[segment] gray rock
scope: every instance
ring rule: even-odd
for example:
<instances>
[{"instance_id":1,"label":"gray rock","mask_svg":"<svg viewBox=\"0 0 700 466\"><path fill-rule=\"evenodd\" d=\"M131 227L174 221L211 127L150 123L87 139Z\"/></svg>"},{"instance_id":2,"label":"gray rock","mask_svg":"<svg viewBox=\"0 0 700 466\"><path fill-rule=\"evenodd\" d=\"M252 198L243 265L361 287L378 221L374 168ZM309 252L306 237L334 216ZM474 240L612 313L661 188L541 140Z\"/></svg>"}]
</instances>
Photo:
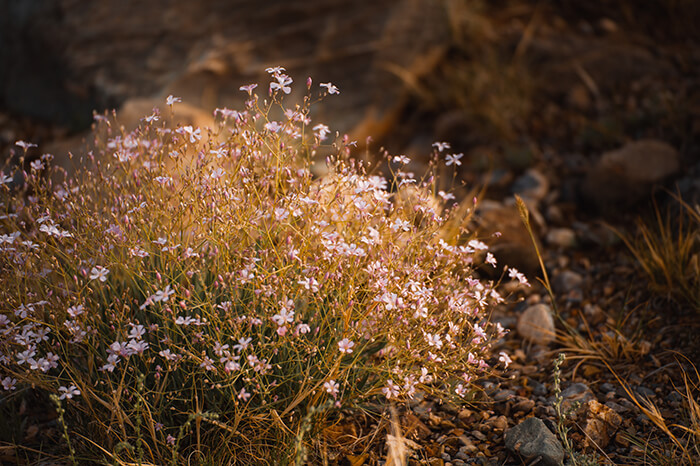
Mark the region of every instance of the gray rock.
<instances>
[{"instance_id":1,"label":"gray rock","mask_svg":"<svg viewBox=\"0 0 700 466\"><path fill-rule=\"evenodd\" d=\"M522 197L531 199L535 201L541 201L548 194L549 188L549 183L546 177L536 169L529 169L524 174L517 178L512 187L513 194L518 194Z\"/></svg>"},{"instance_id":2,"label":"gray rock","mask_svg":"<svg viewBox=\"0 0 700 466\"><path fill-rule=\"evenodd\" d=\"M653 185L660 183L680 170L680 156L677 150L665 142L651 139L647 139L629 143L617 150L605 153L594 167L588 173L582 187L584 197L601 209L608 212L631 205L642 200L650 195Z\"/></svg>"},{"instance_id":3,"label":"gray rock","mask_svg":"<svg viewBox=\"0 0 700 466\"><path fill-rule=\"evenodd\" d=\"M555 337L555 326L551 308L548 305L540 303L529 307L520 316L518 320L517 329L518 333L525 339L533 343L545 346L552 342Z\"/></svg>"},{"instance_id":4,"label":"gray rock","mask_svg":"<svg viewBox=\"0 0 700 466\"><path fill-rule=\"evenodd\" d=\"M564 450L554 434L550 431L539 418L531 417L505 432L505 443L506 447L512 454L520 456L528 464L539 458L538 465L549 466L557 466L563 464L564 456Z\"/></svg>"},{"instance_id":5,"label":"gray rock","mask_svg":"<svg viewBox=\"0 0 700 466\"><path fill-rule=\"evenodd\" d=\"M565 294L570 292L573 290L580 288L583 282L583 277L579 274L570 270L565 270L560 272L554 276L552 283L553 290L557 293Z\"/></svg>"},{"instance_id":6,"label":"gray rock","mask_svg":"<svg viewBox=\"0 0 700 466\"><path fill-rule=\"evenodd\" d=\"M551 228L547 234L546 239L548 244L562 248L568 248L575 247L577 243L576 236L575 232L568 228Z\"/></svg>"},{"instance_id":7,"label":"gray rock","mask_svg":"<svg viewBox=\"0 0 700 466\"><path fill-rule=\"evenodd\" d=\"M591 400L595 399L595 396L587 385L583 383L574 383L562 391L561 395L563 399L562 405L562 409L566 411L573 407L574 402L583 406Z\"/></svg>"}]
</instances>

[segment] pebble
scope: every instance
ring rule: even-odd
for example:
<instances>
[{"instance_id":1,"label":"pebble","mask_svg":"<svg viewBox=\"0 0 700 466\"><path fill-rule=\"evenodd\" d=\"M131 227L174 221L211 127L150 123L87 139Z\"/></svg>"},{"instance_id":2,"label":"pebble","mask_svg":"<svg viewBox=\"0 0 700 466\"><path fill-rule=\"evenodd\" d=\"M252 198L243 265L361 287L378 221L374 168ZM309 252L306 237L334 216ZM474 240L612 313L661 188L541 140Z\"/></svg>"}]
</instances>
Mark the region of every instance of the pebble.
<instances>
[{"instance_id":1,"label":"pebble","mask_svg":"<svg viewBox=\"0 0 700 466\"><path fill-rule=\"evenodd\" d=\"M583 282L583 276L571 270L563 270L554 276L552 283L553 290L557 293L566 294L579 288Z\"/></svg>"},{"instance_id":2,"label":"pebble","mask_svg":"<svg viewBox=\"0 0 700 466\"><path fill-rule=\"evenodd\" d=\"M507 400L511 399L515 397L515 392L512 390L500 390L500 391L496 393L493 397L494 401L499 402L503 402Z\"/></svg>"},{"instance_id":3,"label":"pebble","mask_svg":"<svg viewBox=\"0 0 700 466\"><path fill-rule=\"evenodd\" d=\"M531 417L505 432L505 443L506 447L510 452L523 458L526 463L530 463L539 457L538 465L545 466L558 466L563 464L564 456L564 450L557 438L545 425L541 419Z\"/></svg>"},{"instance_id":4,"label":"pebble","mask_svg":"<svg viewBox=\"0 0 700 466\"><path fill-rule=\"evenodd\" d=\"M587 404L591 400L595 399L594 395L586 384L578 382L572 384L564 390L562 391L561 395L563 399L562 407L565 411L569 409L573 403Z\"/></svg>"},{"instance_id":5,"label":"pebble","mask_svg":"<svg viewBox=\"0 0 700 466\"><path fill-rule=\"evenodd\" d=\"M572 229L566 228L553 228L547 233L546 240L548 244L554 246L564 249L572 248L577 245L576 233Z\"/></svg>"},{"instance_id":6,"label":"pebble","mask_svg":"<svg viewBox=\"0 0 700 466\"><path fill-rule=\"evenodd\" d=\"M540 201L544 199L549 190L549 183L546 177L536 169L532 168L527 170L524 174L517 178L512 187L513 193L535 201Z\"/></svg>"},{"instance_id":7,"label":"pebble","mask_svg":"<svg viewBox=\"0 0 700 466\"><path fill-rule=\"evenodd\" d=\"M548 305L540 303L529 307L519 317L517 325L517 331L524 339L539 345L546 346L554 340L555 336L555 328L552 310Z\"/></svg>"}]
</instances>

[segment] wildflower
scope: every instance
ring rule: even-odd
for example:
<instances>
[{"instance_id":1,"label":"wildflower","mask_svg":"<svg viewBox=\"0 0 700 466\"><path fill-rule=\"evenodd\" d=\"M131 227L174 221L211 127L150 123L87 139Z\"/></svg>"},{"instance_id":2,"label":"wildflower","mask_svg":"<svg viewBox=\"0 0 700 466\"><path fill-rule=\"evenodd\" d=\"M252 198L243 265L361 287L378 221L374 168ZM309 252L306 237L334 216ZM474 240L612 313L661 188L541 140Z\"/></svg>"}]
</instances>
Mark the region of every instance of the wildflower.
<instances>
[{"instance_id":1,"label":"wildflower","mask_svg":"<svg viewBox=\"0 0 700 466\"><path fill-rule=\"evenodd\" d=\"M277 82L270 83L270 91L278 90L282 90L285 94L289 94L291 91L291 87L288 86L293 82L292 78L286 75L282 74L276 74L274 75L277 80Z\"/></svg>"},{"instance_id":2,"label":"wildflower","mask_svg":"<svg viewBox=\"0 0 700 466\"><path fill-rule=\"evenodd\" d=\"M325 391L335 398L337 397L338 393L339 384L334 381L332 379L324 383L324 387Z\"/></svg>"},{"instance_id":3,"label":"wildflower","mask_svg":"<svg viewBox=\"0 0 700 466\"><path fill-rule=\"evenodd\" d=\"M146 331L144 326L142 325L136 325L132 323L130 323L131 327L132 327L128 336L128 338L138 340L140 340L145 333Z\"/></svg>"},{"instance_id":4,"label":"wildflower","mask_svg":"<svg viewBox=\"0 0 700 466\"><path fill-rule=\"evenodd\" d=\"M239 338L238 343L238 344L234 345L233 348L236 351L241 352L248 348L249 347L252 340L252 338Z\"/></svg>"},{"instance_id":5,"label":"wildflower","mask_svg":"<svg viewBox=\"0 0 700 466\"><path fill-rule=\"evenodd\" d=\"M17 380L8 376L3 379L1 383L5 391L15 390L16 388L16 384Z\"/></svg>"},{"instance_id":6,"label":"wildflower","mask_svg":"<svg viewBox=\"0 0 700 466\"><path fill-rule=\"evenodd\" d=\"M265 71L270 74L275 76L280 74L281 73L286 71L287 70L283 67L279 66L276 66L272 67L267 67Z\"/></svg>"},{"instance_id":7,"label":"wildflower","mask_svg":"<svg viewBox=\"0 0 700 466\"><path fill-rule=\"evenodd\" d=\"M449 166L453 164L456 166L462 165L460 160L463 156L465 154L461 153L459 154L448 154L446 157L446 166Z\"/></svg>"},{"instance_id":8,"label":"wildflower","mask_svg":"<svg viewBox=\"0 0 700 466\"><path fill-rule=\"evenodd\" d=\"M353 352L353 346L355 346L355 343L346 338L343 338L339 343L338 341L338 346L341 353L345 353L349 354Z\"/></svg>"},{"instance_id":9,"label":"wildflower","mask_svg":"<svg viewBox=\"0 0 700 466\"><path fill-rule=\"evenodd\" d=\"M448 149L452 146L449 143L445 142L435 142L431 145L436 148L437 148L438 152L442 152L444 149Z\"/></svg>"},{"instance_id":10,"label":"wildflower","mask_svg":"<svg viewBox=\"0 0 700 466\"><path fill-rule=\"evenodd\" d=\"M280 131L283 127L276 121L267 122L264 126L267 130L273 133L276 133Z\"/></svg>"},{"instance_id":11,"label":"wildflower","mask_svg":"<svg viewBox=\"0 0 700 466\"><path fill-rule=\"evenodd\" d=\"M486 257L485 262L492 265L495 268L497 264L497 262L495 258L491 252L488 252Z\"/></svg>"},{"instance_id":12,"label":"wildflower","mask_svg":"<svg viewBox=\"0 0 700 466\"><path fill-rule=\"evenodd\" d=\"M147 348L148 350L149 345L147 342L140 340L135 340L133 339L128 342L127 348L137 354L142 354Z\"/></svg>"},{"instance_id":13,"label":"wildflower","mask_svg":"<svg viewBox=\"0 0 700 466\"><path fill-rule=\"evenodd\" d=\"M131 257L136 257L143 258L149 256L150 254L139 246L134 246L136 247L130 248L129 255L133 256Z\"/></svg>"},{"instance_id":14,"label":"wildflower","mask_svg":"<svg viewBox=\"0 0 700 466\"><path fill-rule=\"evenodd\" d=\"M286 323L291 323L294 319L294 311L289 311L286 309L282 309L279 313L273 316L272 319L278 326L282 326Z\"/></svg>"},{"instance_id":15,"label":"wildflower","mask_svg":"<svg viewBox=\"0 0 700 466\"><path fill-rule=\"evenodd\" d=\"M213 350L216 355L220 357L223 355L224 351L225 351L229 348L228 344L221 345L221 343L217 342L215 342Z\"/></svg>"},{"instance_id":16,"label":"wildflower","mask_svg":"<svg viewBox=\"0 0 700 466\"><path fill-rule=\"evenodd\" d=\"M30 348L16 355L17 359L17 365L21 365L25 363L29 363L30 361L36 353L34 349Z\"/></svg>"},{"instance_id":17,"label":"wildflower","mask_svg":"<svg viewBox=\"0 0 700 466\"><path fill-rule=\"evenodd\" d=\"M516 269L511 267L508 272L511 279L516 279L522 284L527 285L525 286L530 286L526 277Z\"/></svg>"},{"instance_id":18,"label":"wildflower","mask_svg":"<svg viewBox=\"0 0 700 466\"><path fill-rule=\"evenodd\" d=\"M399 389L400 387L393 382L390 378L387 382L387 386L382 389L382 391L387 399L390 399L398 397L399 393Z\"/></svg>"},{"instance_id":19,"label":"wildflower","mask_svg":"<svg viewBox=\"0 0 700 466\"><path fill-rule=\"evenodd\" d=\"M174 361L178 359L178 357L176 354L172 354L169 348L165 350L161 350L158 354L164 358L169 361Z\"/></svg>"},{"instance_id":20,"label":"wildflower","mask_svg":"<svg viewBox=\"0 0 700 466\"><path fill-rule=\"evenodd\" d=\"M440 336L437 334L434 335L430 333L425 333L424 331L424 337L429 346L434 346L438 349L439 349L443 346L443 342L441 340Z\"/></svg>"},{"instance_id":21,"label":"wildflower","mask_svg":"<svg viewBox=\"0 0 700 466\"><path fill-rule=\"evenodd\" d=\"M62 400L65 399L72 399L74 395L75 396L79 396L81 393L79 389L74 385L69 385L71 386L67 388L64 386L59 387L59 392L62 392L61 396L58 398Z\"/></svg>"},{"instance_id":22,"label":"wildflower","mask_svg":"<svg viewBox=\"0 0 700 466\"><path fill-rule=\"evenodd\" d=\"M508 368L509 364L512 363L512 359L504 352L500 352L499 355L500 355L499 360L501 362L504 364L505 368Z\"/></svg>"},{"instance_id":23,"label":"wildflower","mask_svg":"<svg viewBox=\"0 0 700 466\"><path fill-rule=\"evenodd\" d=\"M240 87L239 90L247 92L250 95L252 95L252 91L257 87L257 84L248 84L250 85L245 85Z\"/></svg>"},{"instance_id":24,"label":"wildflower","mask_svg":"<svg viewBox=\"0 0 700 466\"><path fill-rule=\"evenodd\" d=\"M169 434L168 434L166 438L166 443L167 443L172 446L174 446L176 442L176 438Z\"/></svg>"},{"instance_id":25,"label":"wildflower","mask_svg":"<svg viewBox=\"0 0 700 466\"><path fill-rule=\"evenodd\" d=\"M31 143L29 143L21 140L15 142L16 145L23 148L25 152L30 148L35 147L39 147L35 144Z\"/></svg>"},{"instance_id":26,"label":"wildflower","mask_svg":"<svg viewBox=\"0 0 700 466\"><path fill-rule=\"evenodd\" d=\"M295 334L305 334L310 332L310 328L308 324L304 323L300 324L298 324L295 331Z\"/></svg>"},{"instance_id":27,"label":"wildflower","mask_svg":"<svg viewBox=\"0 0 700 466\"><path fill-rule=\"evenodd\" d=\"M320 87L324 87L327 89L327 93L332 95L333 94L339 94L339 89L334 85L330 82L326 83L320 83L319 85Z\"/></svg>"},{"instance_id":28,"label":"wildflower","mask_svg":"<svg viewBox=\"0 0 700 466\"><path fill-rule=\"evenodd\" d=\"M246 392L245 388L242 388L239 393L238 392L237 398L245 402L246 401L250 398L251 394Z\"/></svg>"},{"instance_id":29,"label":"wildflower","mask_svg":"<svg viewBox=\"0 0 700 466\"><path fill-rule=\"evenodd\" d=\"M180 97L174 97L173 95L169 95L166 99L166 103L168 106L172 106L175 103L183 102L182 101Z\"/></svg>"},{"instance_id":30,"label":"wildflower","mask_svg":"<svg viewBox=\"0 0 700 466\"><path fill-rule=\"evenodd\" d=\"M175 131L181 134L185 134L189 136L189 142L193 144L201 139L201 129L199 128L194 129L191 125L187 125Z\"/></svg>"},{"instance_id":31,"label":"wildflower","mask_svg":"<svg viewBox=\"0 0 700 466\"><path fill-rule=\"evenodd\" d=\"M316 281L313 277L309 277L298 281L298 284L302 285L307 290L309 290L315 293L319 291L319 285L317 279Z\"/></svg>"},{"instance_id":32,"label":"wildflower","mask_svg":"<svg viewBox=\"0 0 700 466\"><path fill-rule=\"evenodd\" d=\"M409 163L410 163L410 158L409 158L405 155L400 155L398 156L394 156L393 158L393 162L398 163L405 165Z\"/></svg>"},{"instance_id":33,"label":"wildflower","mask_svg":"<svg viewBox=\"0 0 700 466\"><path fill-rule=\"evenodd\" d=\"M13 182L13 177L9 176L2 175L1 177L0 175L0 184L8 184L12 182Z\"/></svg>"},{"instance_id":34,"label":"wildflower","mask_svg":"<svg viewBox=\"0 0 700 466\"><path fill-rule=\"evenodd\" d=\"M467 394L467 390L465 389L464 385L460 383L455 388L455 393L461 397L463 397Z\"/></svg>"},{"instance_id":35,"label":"wildflower","mask_svg":"<svg viewBox=\"0 0 700 466\"><path fill-rule=\"evenodd\" d=\"M213 366L214 361L207 356L204 356L203 360L199 367L203 368L208 371L211 371L215 369L214 364Z\"/></svg>"},{"instance_id":36,"label":"wildflower","mask_svg":"<svg viewBox=\"0 0 700 466\"><path fill-rule=\"evenodd\" d=\"M39 171L43 169L45 167L42 161L38 159L30 163L30 166L32 170Z\"/></svg>"},{"instance_id":37,"label":"wildflower","mask_svg":"<svg viewBox=\"0 0 700 466\"><path fill-rule=\"evenodd\" d=\"M330 132L330 130L328 126L323 124L317 124L317 125L313 127L313 129L316 133L317 137L321 140L325 140L327 136Z\"/></svg>"},{"instance_id":38,"label":"wildflower","mask_svg":"<svg viewBox=\"0 0 700 466\"><path fill-rule=\"evenodd\" d=\"M165 289L156 291L156 293L149 298L154 302L167 302L172 295L176 292L174 290L170 289L170 285L166 285Z\"/></svg>"},{"instance_id":39,"label":"wildflower","mask_svg":"<svg viewBox=\"0 0 700 466\"><path fill-rule=\"evenodd\" d=\"M91 269L90 279L92 280L96 280L97 279L102 282L105 282L110 271L106 268L101 266L96 266Z\"/></svg>"}]
</instances>

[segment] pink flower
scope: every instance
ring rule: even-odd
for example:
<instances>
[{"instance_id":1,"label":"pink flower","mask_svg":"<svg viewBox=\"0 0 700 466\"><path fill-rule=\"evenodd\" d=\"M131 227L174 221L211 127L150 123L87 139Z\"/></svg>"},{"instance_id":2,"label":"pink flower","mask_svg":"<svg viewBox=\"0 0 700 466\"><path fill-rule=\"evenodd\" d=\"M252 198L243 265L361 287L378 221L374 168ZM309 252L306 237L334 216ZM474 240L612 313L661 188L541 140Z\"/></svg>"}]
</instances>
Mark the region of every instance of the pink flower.
<instances>
[{"instance_id":1,"label":"pink flower","mask_svg":"<svg viewBox=\"0 0 700 466\"><path fill-rule=\"evenodd\" d=\"M242 86L238 89L246 92L250 95L252 95L252 91L257 87L257 84L247 84L249 85Z\"/></svg>"},{"instance_id":2,"label":"pink flower","mask_svg":"<svg viewBox=\"0 0 700 466\"><path fill-rule=\"evenodd\" d=\"M237 398L243 401L247 401L250 398L251 394L246 392L245 388L242 388L239 393L238 392Z\"/></svg>"},{"instance_id":3,"label":"pink flower","mask_svg":"<svg viewBox=\"0 0 700 466\"><path fill-rule=\"evenodd\" d=\"M382 391L388 400L389 399L390 399L398 397L399 393L399 389L400 387L393 382L390 378L387 382L387 386L382 389Z\"/></svg>"},{"instance_id":4,"label":"pink flower","mask_svg":"<svg viewBox=\"0 0 700 466\"><path fill-rule=\"evenodd\" d=\"M339 350L343 353L345 353L349 354L353 352L353 346L355 346L355 343L346 338L345 338L338 342L338 344Z\"/></svg>"},{"instance_id":5,"label":"pink flower","mask_svg":"<svg viewBox=\"0 0 700 466\"><path fill-rule=\"evenodd\" d=\"M335 398L337 397L339 385L340 384L336 383L333 379L328 381L324 383L324 388L327 392L328 393Z\"/></svg>"},{"instance_id":6,"label":"pink flower","mask_svg":"<svg viewBox=\"0 0 700 466\"><path fill-rule=\"evenodd\" d=\"M15 390L16 388L16 384L17 380L8 376L3 379L1 383L5 391Z\"/></svg>"},{"instance_id":7,"label":"pink flower","mask_svg":"<svg viewBox=\"0 0 700 466\"><path fill-rule=\"evenodd\" d=\"M320 83L321 88L322 87L326 87L328 94L339 94L339 90L336 86L329 82L327 83Z\"/></svg>"},{"instance_id":8,"label":"pink flower","mask_svg":"<svg viewBox=\"0 0 700 466\"><path fill-rule=\"evenodd\" d=\"M512 361L510 357L504 352L500 352L499 355L500 355L499 359L504 365L506 369Z\"/></svg>"}]
</instances>

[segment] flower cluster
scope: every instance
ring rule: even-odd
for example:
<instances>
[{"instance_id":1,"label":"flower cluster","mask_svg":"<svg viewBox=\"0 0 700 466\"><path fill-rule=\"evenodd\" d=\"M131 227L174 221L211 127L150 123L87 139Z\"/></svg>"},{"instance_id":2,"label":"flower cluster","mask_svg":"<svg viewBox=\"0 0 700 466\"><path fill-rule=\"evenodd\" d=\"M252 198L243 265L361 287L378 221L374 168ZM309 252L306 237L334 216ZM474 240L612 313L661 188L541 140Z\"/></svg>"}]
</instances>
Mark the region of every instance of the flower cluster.
<instances>
[{"instance_id":1,"label":"flower cluster","mask_svg":"<svg viewBox=\"0 0 700 466\"><path fill-rule=\"evenodd\" d=\"M29 384L59 394L78 413L92 419L90 432L81 433L99 446L134 440L123 420L146 412L159 425L147 437L152 462L160 463L174 451L180 427L201 407L221 415L216 423L248 440L256 435L256 424L267 418L272 426L281 412L298 422L307 409L327 397L339 406L362 399L412 399L418 391L468 396L473 381L500 361L509 364L508 354L492 357L489 345L505 332L488 321L490 306L502 300L493 283L480 280L473 264L496 264L485 243L445 232L457 207L445 205L455 197L443 191L434 198L435 186L401 173L392 180L347 157L353 142L344 139L337 154L327 159L327 175L317 179L311 171L311 156L331 133L328 126L313 122L308 104L287 108L279 97L290 93L293 81L281 67L269 68L271 101L262 104L251 85L241 87L247 99L243 110L216 109L217 127L206 129L187 126L168 128L155 111L133 132L125 133L107 117L96 118L95 149L81 161L87 170L54 186L35 176L32 196L4 188L0 229L0 301L5 308L0 316L0 379L7 397ZM320 97L340 93L331 82L317 88ZM449 154L443 164L460 165L461 154ZM169 95L166 104L176 111L180 99ZM404 155L391 159L405 166L409 161ZM524 282L523 276L511 268L510 277ZM134 411L135 399L148 407ZM437 143L440 152L450 146Z\"/></svg>"}]
</instances>

